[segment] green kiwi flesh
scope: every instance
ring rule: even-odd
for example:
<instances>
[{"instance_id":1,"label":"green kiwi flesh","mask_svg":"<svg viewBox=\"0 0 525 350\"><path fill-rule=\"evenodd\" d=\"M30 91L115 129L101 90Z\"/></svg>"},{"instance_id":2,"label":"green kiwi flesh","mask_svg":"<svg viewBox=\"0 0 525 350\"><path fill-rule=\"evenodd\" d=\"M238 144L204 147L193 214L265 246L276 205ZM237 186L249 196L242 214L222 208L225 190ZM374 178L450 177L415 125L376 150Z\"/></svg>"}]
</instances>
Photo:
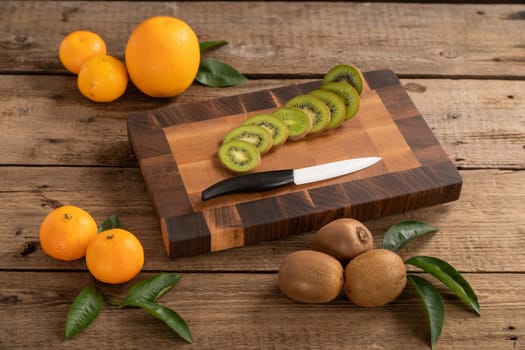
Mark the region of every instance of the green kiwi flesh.
<instances>
[{"instance_id":1,"label":"green kiwi flesh","mask_svg":"<svg viewBox=\"0 0 525 350\"><path fill-rule=\"evenodd\" d=\"M288 140L295 141L302 139L308 134L309 134L312 128L312 119L305 113L301 110L293 108L282 107L274 111L272 115L276 116L282 120L286 124L288 128Z\"/></svg>"},{"instance_id":2,"label":"green kiwi flesh","mask_svg":"<svg viewBox=\"0 0 525 350\"><path fill-rule=\"evenodd\" d=\"M318 98L311 95L304 94L295 97L288 101L285 105L287 107L296 108L301 110L307 114L312 120L312 128L309 135L317 134L325 130L328 125L330 121L330 111L327 105L323 101Z\"/></svg>"},{"instance_id":3,"label":"green kiwi flesh","mask_svg":"<svg viewBox=\"0 0 525 350\"><path fill-rule=\"evenodd\" d=\"M345 120L348 120L355 116L360 106L360 97L358 93L349 83L343 82L331 82L322 84L321 89L329 91L334 93L338 95L343 98L346 107L346 111Z\"/></svg>"},{"instance_id":4,"label":"green kiwi flesh","mask_svg":"<svg viewBox=\"0 0 525 350\"><path fill-rule=\"evenodd\" d=\"M343 64L335 66L328 71L325 75L323 79L323 83L334 82L346 82L353 86L360 96L363 89L363 82L361 74L359 70L355 67L350 65Z\"/></svg>"},{"instance_id":5,"label":"green kiwi flesh","mask_svg":"<svg viewBox=\"0 0 525 350\"><path fill-rule=\"evenodd\" d=\"M288 128L286 124L279 118L275 116L268 114L260 114L249 118L242 123L244 125L253 125L260 126L268 130L272 137L272 147L278 146L283 144L287 140L288 136Z\"/></svg>"},{"instance_id":6,"label":"green kiwi flesh","mask_svg":"<svg viewBox=\"0 0 525 350\"><path fill-rule=\"evenodd\" d=\"M248 173L255 169L261 162L261 157L257 147L250 143L239 140L232 140L222 144L218 151L218 158L222 165L230 172L234 174L243 174Z\"/></svg>"},{"instance_id":7,"label":"green kiwi flesh","mask_svg":"<svg viewBox=\"0 0 525 350\"><path fill-rule=\"evenodd\" d=\"M331 118L326 130L331 130L336 128L342 125L345 120L346 114L346 107L345 102L342 97L334 93L327 90L322 90L318 89L310 92L310 94L322 100L328 106L330 110L330 114Z\"/></svg>"},{"instance_id":8,"label":"green kiwi flesh","mask_svg":"<svg viewBox=\"0 0 525 350\"><path fill-rule=\"evenodd\" d=\"M229 131L225 136L223 140L223 143L233 140L238 140L247 142L255 146L259 151L261 155L267 153L271 149L272 145L272 138L270 133L264 128L259 126L253 125L241 125Z\"/></svg>"}]
</instances>

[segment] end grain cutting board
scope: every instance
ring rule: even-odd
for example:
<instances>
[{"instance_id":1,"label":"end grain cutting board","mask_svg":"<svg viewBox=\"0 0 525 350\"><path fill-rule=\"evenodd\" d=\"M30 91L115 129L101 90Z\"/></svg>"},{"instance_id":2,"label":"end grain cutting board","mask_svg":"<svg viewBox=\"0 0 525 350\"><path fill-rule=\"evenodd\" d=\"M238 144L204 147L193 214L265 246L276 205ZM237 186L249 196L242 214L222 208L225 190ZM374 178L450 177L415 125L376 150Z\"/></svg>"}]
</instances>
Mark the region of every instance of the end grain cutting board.
<instances>
[{"instance_id":1,"label":"end grain cutting board","mask_svg":"<svg viewBox=\"0 0 525 350\"><path fill-rule=\"evenodd\" d=\"M279 239L294 234L312 231L339 217L353 217L362 221L409 210L456 200L459 196L463 180L392 71L382 70L364 73L365 83L358 114L334 132L296 142L291 141L263 156L262 166L256 171L303 167L355 157L382 156L382 162L362 171L326 181L300 186L293 186L262 193L229 195L202 202L200 196L203 189L216 182L230 176L217 162L216 152L225 133L248 117L260 113L271 112L293 97L311 91L321 85L318 81L190 104L179 104L150 111L133 113L128 118L128 135L137 158L159 219L164 243L169 256L177 257L217 251L252 244L258 241Z\"/></svg>"}]
</instances>

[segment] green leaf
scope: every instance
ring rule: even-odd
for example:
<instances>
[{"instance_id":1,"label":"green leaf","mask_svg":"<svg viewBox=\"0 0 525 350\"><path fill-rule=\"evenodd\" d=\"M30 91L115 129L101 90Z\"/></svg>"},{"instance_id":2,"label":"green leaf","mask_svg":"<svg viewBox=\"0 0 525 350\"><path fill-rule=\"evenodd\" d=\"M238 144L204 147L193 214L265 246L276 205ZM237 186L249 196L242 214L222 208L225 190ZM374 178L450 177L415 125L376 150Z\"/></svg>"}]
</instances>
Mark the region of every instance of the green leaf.
<instances>
[{"instance_id":1,"label":"green leaf","mask_svg":"<svg viewBox=\"0 0 525 350\"><path fill-rule=\"evenodd\" d=\"M137 306L145 310L158 319L161 320L171 329L187 342L192 344L192 338L191 333L187 324L183 318L177 313L173 310L164 306L148 301L141 301L136 303L136 307Z\"/></svg>"},{"instance_id":2,"label":"green leaf","mask_svg":"<svg viewBox=\"0 0 525 350\"><path fill-rule=\"evenodd\" d=\"M83 330L96 318L103 308L103 297L96 287L92 285L83 289L75 299L67 314L65 330L65 339L69 339Z\"/></svg>"},{"instance_id":3,"label":"green leaf","mask_svg":"<svg viewBox=\"0 0 525 350\"><path fill-rule=\"evenodd\" d=\"M425 308L430 324L430 345L433 350L441 334L444 323L445 315L444 301L436 288L427 280L421 277L413 275L408 275L407 278L415 288Z\"/></svg>"},{"instance_id":4,"label":"green leaf","mask_svg":"<svg viewBox=\"0 0 525 350\"><path fill-rule=\"evenodd\" d=\"M221 41L209 41L199 42L200 51L201 53L217 47L222 46L228 44L228 42L224 40L219 40Z\"/></svg>"},{"instance_id":5,"label":"green leaf","mask_svg":"<svg viewBox=\"0 0 525 350\"><path fill-rule=\"evenodd\" d=\"M105 220L99 228L98 231L100 233L107 230L115 228L122 228L122 224L119 218L114 214L112 214L109 218Z\"/></svg>"},{"instance_id":6,"label":"green leaf","mask_svg":"<svg viewBox=\"0 0 525 350\"><path fill-rule=\"evenodd\" d=\"M438 258L426 256L415 256L408 259L405 263L418 267L436 278L444 284L479 315L480 315L480 306L476 295L467 280L452 266L448 263Z\"/></svg>"},{"instance_id":7,"label":"green leaf","mask_svg":"<svg viewBox=\"0 0 525 350\"><path fill-rule=\"evenodd\" d=\"M420 221L405 220L407 221L402 221L395 224L385 233L382 244L382 248L390 250L396 252L405 246L411 241L425 234L430 233L436 232L439 230Z\"/></svg>"},{"instance_id":8,"label":"green leaf","mask_svg":"<svg viewBox=\"0 0 525 350\"><path fill-rule=\"evenodd\" d=\"M198 72L196 76L196 80L203 85L214 87L225 87L238 85L246 81L248 79L232 67L225 63L211 59L201 60Z\"/></svg>"},{"instance_id":9,"label":"green leaf","mask_svg":"<svg viewBox=\"0 0 525 350\"><path fill-rule=\"evenodd\" d=\"M118 302L112 302L113 305L124 306L137 306L137 302L154 302L164 294L173 288L177 284L181 277L179 275L167 273L160 273L145 280L138 282L132 286L122 301Z\"/></svg>"}]
</instances>

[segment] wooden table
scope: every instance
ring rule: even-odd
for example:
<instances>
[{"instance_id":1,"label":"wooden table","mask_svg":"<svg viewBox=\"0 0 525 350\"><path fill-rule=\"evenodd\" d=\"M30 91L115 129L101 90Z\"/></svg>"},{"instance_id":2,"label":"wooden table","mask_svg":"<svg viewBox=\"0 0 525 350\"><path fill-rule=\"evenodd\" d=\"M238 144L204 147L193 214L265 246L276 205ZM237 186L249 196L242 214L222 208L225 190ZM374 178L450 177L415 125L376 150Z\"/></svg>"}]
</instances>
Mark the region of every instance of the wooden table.
<instances>
[{"instance_id":1,"label":"wooden table","mask_svg":"<svg viewBox=\"0 0 525 350\"><path fill-rule=\"evenodd\" d=\"M110 2L1 1L0 8L0 230L0 349L48 348L53 349L85 348L132 349L190 347L157 320L139 310L105 309L87 330L68 342L63 340L65 315L76 294L91 281L83 260L67 263L50 259L40 248L38 236L39 223L48 212L62 204L74 204L91 212L99 224L113 212L143 243L147 260L135 282L164 270L182 275L181 283L160 300L180 313L187 321L195 338L191 348L234 348L427 349L429 331L424 311L413 288L407 288L397 301L381 308L358 308L342 296L327 305L303 305L287 299L278 289L275 275L285 255L310 246L313 232L225 251L171 260L165 254L158 223L138 165L128 141L125 118L128 112L210 99L317 79L332 65L349 62L366 71L386 68L393 70L458 169L464 181L460 199L450 203L416 210L367 222L378 246L387 228L401 219L418 219L439 228L440 232L414 242L400 252L401 256L430 255L445 259L461 271L478 294L483 316L478 317L441 286L446 305L446 322L437 349L525 349L525 6L521 4L447 4L332 2ZM59 42L69 31L90 29L105 37L110 53L122 59L127 36L138 23L154 14L181 17L193 27L201 40L228 40L230 44L207 55L229 63L250 78L243 86L221 89L195 85L177 98L163 100L146 97L132 86L117 102L106 104L91 103L77 92L75 78L62 67L57 56ZM132 283L105 289L114 297L122 296Z\"/></svg>"}]
</instances>

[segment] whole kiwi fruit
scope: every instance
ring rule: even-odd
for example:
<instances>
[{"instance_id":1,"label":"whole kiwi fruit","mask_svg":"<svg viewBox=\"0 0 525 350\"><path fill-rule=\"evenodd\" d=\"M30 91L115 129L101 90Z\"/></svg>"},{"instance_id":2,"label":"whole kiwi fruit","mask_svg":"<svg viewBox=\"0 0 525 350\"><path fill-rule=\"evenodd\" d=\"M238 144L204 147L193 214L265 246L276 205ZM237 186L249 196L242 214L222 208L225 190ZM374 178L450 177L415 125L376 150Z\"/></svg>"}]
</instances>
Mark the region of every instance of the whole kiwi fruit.
<instances>
[{"instance_id":1,"label":"whole kiwi fruit","mask_svg":"<svg viewBox=\"0 0 525 350\"><path fill-rule=\"evenodd\" d=\"M296 301L306 303L325 303L333 300L340 294L343 284L343 268L340 262L331 256L321 252L310 250L300 250L287 255L284 259L280 267L278 274L278 284L281 291L290 298Z\"/></svg>"},{"instance_id":2,"label":"whole kiwi fruit","mask_svg":"<svg viewBox=\"0 0 525 350\"><path fill-rule=\"evenodd\" d=\"M351 218L342 218L330 222L319 229L315 235L312 245L314 250L320 251L328 254L339 260L344 264L356 256L368 250L372 249L373 245L373 236L367 227L358 220Z\"/></svg>"},{"instance_id":3,"label":"whole kiwi fruit","mask_svg":"<svg viewBox=\"0 0 525 350\"><path fill-rule=\"evenodd\" d=\"M401 257L396 253L386 249L372 249L357 256L349 262L345 269L345 279L344 290L349 299L356 305L366 307L372 307L381 306L393 301L399 296L404 289L406 284L406 267Z\"/></svg>"}]
</instances>

